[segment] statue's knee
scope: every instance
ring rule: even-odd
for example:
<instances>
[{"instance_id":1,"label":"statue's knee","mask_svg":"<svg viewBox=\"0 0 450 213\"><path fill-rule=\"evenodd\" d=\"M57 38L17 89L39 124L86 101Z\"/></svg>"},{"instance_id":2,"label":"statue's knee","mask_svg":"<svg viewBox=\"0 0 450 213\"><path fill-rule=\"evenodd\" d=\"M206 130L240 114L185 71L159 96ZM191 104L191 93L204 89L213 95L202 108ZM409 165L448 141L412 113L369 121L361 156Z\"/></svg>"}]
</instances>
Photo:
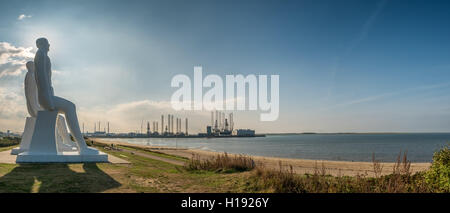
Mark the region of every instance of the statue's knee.
<instances>
[{"instance_id":1,"label":"statue's knee","mask_svg":"<svg viewBox=\"0 0 450 213\"><path fill-rule=\"evenodd\" d=\"M71 104L69 104L69 108L74 111L76 111L76 107L75 104L71 103L73 102L68 102Z\"/></svg>"}]
</instances>

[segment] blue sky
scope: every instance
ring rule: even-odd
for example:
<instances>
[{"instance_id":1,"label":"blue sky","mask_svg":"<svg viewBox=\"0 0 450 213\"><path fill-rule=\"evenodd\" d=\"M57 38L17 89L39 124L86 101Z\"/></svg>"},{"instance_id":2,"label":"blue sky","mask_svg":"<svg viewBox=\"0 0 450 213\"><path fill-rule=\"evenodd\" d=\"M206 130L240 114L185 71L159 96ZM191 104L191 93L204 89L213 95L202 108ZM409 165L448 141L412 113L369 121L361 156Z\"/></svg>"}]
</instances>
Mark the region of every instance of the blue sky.
<instances>
[{"instance_id":1,"label":"blue sky","mask_svg":"<svg viewBox=\"0 0 450 213\"><path fill-rule=\"evenodd\" d=\"M116 131L133 131L138 129L142 120L158 120L161 113L171 113L167 103L175 89L170 87L171 78L177 74L193 75L193 66L202 65L205 74L217 74L221 76L228 74L280 74L280 118L273 122L260 122L258 112L236 112L235 121L237 127L255 129L260 132L447 132L450 128L450 8L448 1L405 1L397 0L375 1L336 1L332 0L298 1L101 1L2 1L0 9L0 40L22 50L24 55L12 56L0 66L0 99L3 103L0 109L0 131L10 129L21 132L26 114L22 85L25 72L24 67L16 67L16 71L8 68L7 62L34 52L35 38L46 36L51 44L49 55L56 73L53 77L56 94L77 103L80 120L92 129L95 121L111 122ZM179 116L191 118L192 132L204 131L204 127L209 121L209 112L175 112Z\"/></svg>"}]
</instances>

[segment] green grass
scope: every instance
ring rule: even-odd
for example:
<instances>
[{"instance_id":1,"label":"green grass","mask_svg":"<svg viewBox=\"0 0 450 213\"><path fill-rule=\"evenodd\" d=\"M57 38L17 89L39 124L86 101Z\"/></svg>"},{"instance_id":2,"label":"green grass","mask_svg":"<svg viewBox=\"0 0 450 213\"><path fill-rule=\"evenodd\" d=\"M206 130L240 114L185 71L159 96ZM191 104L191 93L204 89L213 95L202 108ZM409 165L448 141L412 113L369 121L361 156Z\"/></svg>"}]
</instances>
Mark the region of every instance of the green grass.
<instances>
[{"instance_id":1,"label":"green grass","mask_svg":"<svg viewBox=\"0 0 450 213\"><path fill-rule=\"evenodd\" d=\"M109 152L117 157L126 156L126 159L132 163L129 169L129 174L134 177L130 179L138 180L129 185L135 190L139 192L226 192L243 192L242 187L236 187L234 185L245 186L246 177L245 179L244 176L249 176L249 174L232 175L226 174L219 174L209 171L187 171L183 166L179 166L157 160L151 159L125 152ZM174 159L169 156L164 154L156 153L156 156ZM127 149L134 150L132 149L127 147ZM147 182L142 181L147 180Z\"/></svg>"},{"instance_id":2,"label":"green grass","mask_svg":"<svg viewBox=\"0 0 450 213\"><path fill-rule=\"evenodd\" d=\"M208 171L188 171L181 166L174 165L169 163L140 156L125 152L105 150L103 147L95 147L114 156L128 160L132 164L85 163L75 164L23 164L19 165L11 164L0 164L0 193L9 192L29 193L34 192L149 192L244 192L248 191L247 189L249 173L227 174L220 174ZM173 159L173 156L169 156L162 154L148 152L157 156Z\"/></svg>"},{"instance_id":3,"label":"green grass","mask_svg":"<svg viewBox=\"0 0 450 213\"><path fill-rule=\"evenodd\" d=\"M435 155L432 170L411 175L409 171L409 163L406 158L398 160L398 164L392 174L373 178L361 176L353 177L336 177L323 174L319 168L314 174L301 175L295 174L290 170L271 170L254 166L250 157L234 158L223 156L210 160L206 163L201 161L195 161L193 165L189 166L193 161L182 158L142 149L120 146L120 148L144 153L164 158L178 160L186 162L185 166L176 165L123 151L114 151L102 146L95 146L100 150L131 162L129 164L88 163L74 164L0 164L0 192L21 192L25 193L36 192L233 192L325 192L341 192L345 193L358 192L447 192L448 174L449 152L447 148ZM4 147L4 150L10 149L14 146Z\"/></svg>"},{"instance_id":4,"label":"green grass","mask_svg":"<svg viewBox=\"0 0 450 213\"><path fill-rule=\"evenodd\" d=\"M10 150L19 146L20 145L11 145L13 146L0 147L0 152L8 150Z\"/></svg>"},{"instance_id":5,"label":"green grass","mask_svg":"<svg viewBox=\"0 0 450 213\"><path fill-rule=\"evenodd\" d=\"M0 139L0 151L3 151L11 149L19 145L20 141L20 138L14 137L5 137Z\"/></svg>"},{"instance_id":6,"label":"green grass","mask_svg":"<svg viewBox=\"0 0 450 213\"><path fill-rule=\"evenodd\" d=\"M163 153L151 150L145 149L141 149L130 147L119 145L116 146L119 148L124 149L132 151L137 151L148 154L169 159L172 159L180 161L187 162L189 159L183 157L172 155L170 155Z\"/></svg>"},{"instance_id":7,"label":"green grass","mask_svg":"<svg viewBox=\"0 0 450 213\"><path fill-rule=\"evenodd\" d=\"M0 193L9 192L98 192L121 185L100 169L98 164L90 163L92 164L30 164L14 165L0 164L0 172L4 175L0 177ZM81 167L84 172L76 172L70 167Z\"/></svg>"}]
</instances>

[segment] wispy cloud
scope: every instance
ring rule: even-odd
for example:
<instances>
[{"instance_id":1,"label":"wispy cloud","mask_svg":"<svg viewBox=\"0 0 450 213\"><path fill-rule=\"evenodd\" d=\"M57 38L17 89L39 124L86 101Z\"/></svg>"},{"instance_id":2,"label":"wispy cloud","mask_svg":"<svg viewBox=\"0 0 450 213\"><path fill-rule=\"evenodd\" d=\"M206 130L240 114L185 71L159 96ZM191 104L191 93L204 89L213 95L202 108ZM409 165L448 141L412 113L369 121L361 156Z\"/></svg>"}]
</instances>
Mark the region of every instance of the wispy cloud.
<instances>
[{"instance_id":1,"label":"wispy cloud","mask_svg":"<svg viewBox=\"0 0 450 213\"><path fill-rule=\"evenodd\" d=\"M406 94L412 92L424 91L429 90L448 87L450 86L450 82L446 82L442 83L429 85L424 85L412 88L408 88L401 90L385 93L377 95L370 96L345 102L333 105L328 107L322 108L322 110L326 110L333 109L339 107L344 107L368 102L375 101L382 99L399 95Z\"/></svg>"},{"instance_id":2,"label":"wispy cloud","mask_svg":"<svg viewBox=\"0 0 450 213\"><path fill-rule=\"evenodd\" d=\"M0 130L4 131L7 129L15 131L22 131L25 118L27 112L25 102L25 98L20 90L17 91L11 88L0 87Z\"/></svg>"},{"instance_id":3,"label":"wispy cloud","mask_svg":"<svg viewBox=\"0 0 450 213\"><path fill-rule=\"evenodd\" d=\"M20 14L17 19L20 20L24 20L25 19L33 17L31 15L21 14Z\"/></svg>"},{"instance_id":4,"label":"wispy cloud","mask_svg":"<svg viewBox=\"0 0 450 213\"><path fill-rule=\"evenodd\" d=\"M377 5L377 6L370 16L365 22L356 38L347 48L344 54L346 55L347 54L350 52L358 45L367 37L371 28L374 23L385 6L387 1L388 0L381 0Z\"/></svg>"},{"instance_id":5,"label":"wispy cloud","mask_svg":"<svg viewBox=\"0 0 450 213\"><path fill-rule=\"evenodd\" d=\"M6 42L0 42L0 78L9 75L17 76L21 74L25 69L25 65L28 60L33 60L34 54L32 51L32 47L16 47Z\"/></svg>"},{"instance_id":6,"label":"wispy cloud","mask_svg":"<svg viewBox=\"0 0 450 213\"><path fill-rule=\"evenodd\" d=\"M209 112L205 111L176 111L172 109L170 101L156 101L145 99L147 100L141 100L128 102L115 105L105 106L99 106L79 109L79 114L80 124L85 123L85 131L92 131L95 123L101 122L103 127L106 122L110 122L112 132L126 132L139 130L141 122L150 122L151 126L153 121L159 121L159 129L161 129L161 115L163 114L167 125L167 114L172 114L180 118L188 118L197 122L189 124L189 131L192 133L204 131L204 127L209 120Z\"/></svg>"},{"instance_id":7,"label":"wispy cloud","mask_svg":"<svg viewBox=\"0 0 450 213\"><path fill-rule=\"evenodd\" d=\"M347 56L356 47L368 36L369 32L379 15L381 13L387 2L387 0L381 0L377 5L375 9L371 14L364 24L354 40L351 41L351 42L343 52L340 56L336 57L333 61L331 75L332 80L333 78L333 82L328 93L330 96L332 91L331 91L334 87L334 83L337 75L339 71L339 68L341 63L341 59Z\"/></svg>"}]
</instances>

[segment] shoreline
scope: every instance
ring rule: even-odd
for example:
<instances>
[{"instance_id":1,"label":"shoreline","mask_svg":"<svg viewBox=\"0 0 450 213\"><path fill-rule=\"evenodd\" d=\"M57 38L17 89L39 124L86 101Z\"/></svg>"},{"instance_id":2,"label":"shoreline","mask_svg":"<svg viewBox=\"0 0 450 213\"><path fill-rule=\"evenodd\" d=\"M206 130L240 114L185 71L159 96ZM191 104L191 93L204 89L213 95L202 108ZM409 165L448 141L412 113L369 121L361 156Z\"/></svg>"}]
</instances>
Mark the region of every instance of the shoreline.
<instances>
[{"instance_id":1,"label":"shoreline","mask_svg":"<svg viewBox=\"0 0 450 213\"><path fill-rule=\"evenodd\" d=\"M363 175L371 177L375 176L373 168L373 162L340 161L322 160L316 160L292 158L268 157L262 156L246 155L253 158L255 162L258 166L262 166L266 168L280 170L280 162L283 169L290 169L291 165L293 172L300 174L313 174L316 172L324 173L335 176L352 176ZM91 140L98 143L110 145L111 144L132 147L160 153L182 157L190 159L194 155L198 155L202 159L206 159L211 158L219 154L223 154L223 152L208 151L204 150L187 148L179 148L164 146L152 146L135 144L116 141L110 139L106 140L102 138L88 138ZM411 163L410 172L414 173L427 170L431 166L431 162ZM395 163L393 162L381 162L382 170L381 175L387 175L392 173ZM230 156L235 156L239 154L227 154Z\"/></svg>"}]
</instances>

